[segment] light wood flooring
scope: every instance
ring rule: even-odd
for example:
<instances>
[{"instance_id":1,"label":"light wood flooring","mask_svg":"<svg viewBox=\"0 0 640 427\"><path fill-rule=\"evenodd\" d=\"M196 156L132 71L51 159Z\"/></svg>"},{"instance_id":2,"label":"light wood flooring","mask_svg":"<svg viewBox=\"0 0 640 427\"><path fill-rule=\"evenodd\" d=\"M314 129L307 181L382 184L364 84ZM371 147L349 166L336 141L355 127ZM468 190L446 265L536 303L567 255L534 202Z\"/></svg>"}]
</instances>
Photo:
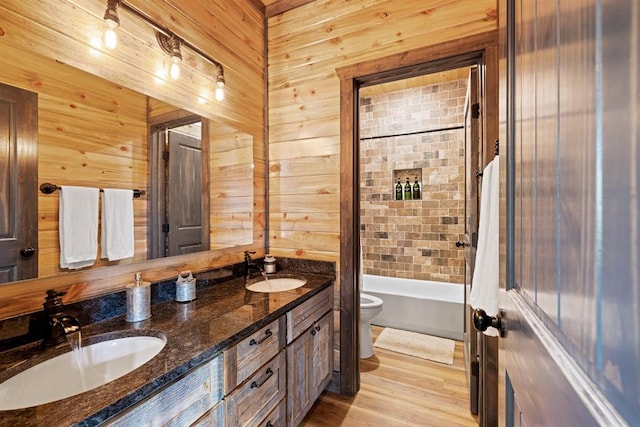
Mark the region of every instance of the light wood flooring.
<instances>
[{"instance_id":1,"label":"light wood flooring","mask_svg":"<svg viewBox=\"0 0 640 427\"><path fill-rule=\"evenodd\" d=\"M449 427L464 426L477 427L477 422L469 411L469 402L466 377L464 366L463 344L456 341L454 361L453 365L441 364L375 347L373 356L360 362L361 376L360 390L353 398L327 392L323 393L301 425L305 427L320 426L324 427L339 426L351 427L366 426L376 427L419 426L436 426ZM373 326L372 333L374 341L384 328Z\"/></svg>"}]
</instances>

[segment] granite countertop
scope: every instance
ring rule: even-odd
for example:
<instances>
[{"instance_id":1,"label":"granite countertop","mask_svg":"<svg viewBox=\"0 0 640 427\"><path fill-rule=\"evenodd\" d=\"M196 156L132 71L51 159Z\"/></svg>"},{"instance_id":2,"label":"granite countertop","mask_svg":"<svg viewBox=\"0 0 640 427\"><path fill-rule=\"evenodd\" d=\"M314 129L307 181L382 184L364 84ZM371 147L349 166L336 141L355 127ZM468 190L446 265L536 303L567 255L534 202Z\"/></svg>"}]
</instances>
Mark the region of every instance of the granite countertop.
<instances>
[{"instance_id":1,"label":"granite countertop","mask_svg":"<svg viewBox=\"0 0 640 427\"><path fill-rule=\"evenodd\" d=\"M88 426L97 425L142 400L201 364L210 360L224 349L237 342L284 314L292 308L332 284L334 280L333 276L318 274L298 273L307 279L307 283L300 288L276 293L257 293L246 290L244 278L236 278L198 290L196 300L187 304L170 301L152 305L152 318L130 324L121 316L82 327L83 340L106 334L120 336L163 334L167 337L166 345L156 357L137 369L109 383L81 394L59 401L30 408L0 412L0 426L66 426L73 425ZM69 350L68 343L44 351L35 343L1 353L2 366L15 366L0 372L0 382L35 363Z\"/></svg>"}]
</instances>

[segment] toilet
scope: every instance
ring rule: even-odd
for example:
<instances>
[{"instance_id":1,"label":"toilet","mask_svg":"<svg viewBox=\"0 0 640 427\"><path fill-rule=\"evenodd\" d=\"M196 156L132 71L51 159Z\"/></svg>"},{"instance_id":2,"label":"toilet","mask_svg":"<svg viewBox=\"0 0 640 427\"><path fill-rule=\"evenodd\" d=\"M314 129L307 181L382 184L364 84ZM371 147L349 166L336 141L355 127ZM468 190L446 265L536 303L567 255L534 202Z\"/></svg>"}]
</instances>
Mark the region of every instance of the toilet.
<instances>
[{"instance_id":1,"label":"toilet","mask_svg":"<svg viewBox=\"0 0 640 427\"><path fill-rule=\"evenodd\" d=\"M360 292L360 322L359 326L360 334L360 358L363 359L373 356L373 344L371 332L371 322L375 317L381 313L383 305L383 300L378 297Z\"/></svg>"}]
</instances>

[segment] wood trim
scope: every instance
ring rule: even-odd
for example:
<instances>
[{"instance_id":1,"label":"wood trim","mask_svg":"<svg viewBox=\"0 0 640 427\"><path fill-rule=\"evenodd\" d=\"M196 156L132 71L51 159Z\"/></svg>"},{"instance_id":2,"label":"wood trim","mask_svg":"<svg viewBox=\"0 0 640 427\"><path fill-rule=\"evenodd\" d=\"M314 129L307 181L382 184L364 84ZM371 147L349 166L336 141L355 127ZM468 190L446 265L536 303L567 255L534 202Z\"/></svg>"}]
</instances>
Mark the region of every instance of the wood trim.
<instances>
[{"instance_id":1,"label":"wood trim","mask_svg":"<svg viewBox=\"0 0 640 427\"><path fill-rule=\"evenodd\" d=\"M488 46L484 51L482 67L482 83L484 86L482 91L483 97L483 113L484 118L483 129L483 141L484 145L483 150L483 165L486 166L494 157L494 143L499 137L499 50L497 45L493 46Z\"/></svg>"},{"instance_id":2,"label":"wood trim","mask_svg":"<svg viewBox=\"0 0 640 427\"><path fill-rule=\"evenodd\" d=\"M265 191L264 200L265 207L264 210L264 243L265 253L269 253L270 227L270 217L269 213L270 205L270 193L269 189L270 181L269 172L270 160L269 145L270 137L269 126L265 125L263 128L263 139L264 153L263 157L264 163L264 178L265 182L264 187ZM263 76L265 89L263 95L264 109L263 107L264 123L269 124L269 98L270 92L269 77L269 61L265 60L263 64ZM268 58L268 24L266 16L263 25L264 28L263 33L263 54L265 59Z\"/></svg>"},{"instance_id":3,"label":"wood trim","mask_svg":"<svg viewBox=\"0 0 640 427\"><path fill-rule=\"evenodd\" d=\"M259 11L262 15L265 15L266 9L266 8L262 0L248 0L248 3L255 7L255 9Z\"/></svg>"},{"instance_id":4,"label":"wood trim","mask_svg":"<svg viewBox=\"0 0 640 427\"><path fill-rule=\"evenodd\" d=\"M201 117L201 225L202 229L201 238L202 246L204 250L210 250L210 188L211 184L210 175L210 120Z\"/></svg>"},{"instance_id":5,"label":"wood trim","mask_svg":"<svg viewBox=\"0 0 640 427\"><path fill-rule=\"evenodd\" d=\"M352 395L359 390L359 343L358 338L359 316L359 295L356 273L359 267L359 251L357 235L359 228L359 219L356 214L359 197L356 181L358 173L357 129L353 128L356 122L357 86L364 84L374 84L424 73L441 71L447 68L452 68L480 63L485 56L488 48L496 48L496 54L489 57L497 59L498 33L496 29L487 32L463 38L339 68L336 71L341 82L340 165L340 187L348 191L341 191L340 288L340 390L342 394ZM495 97L487 97L485 120L489 117L496 122L484 128L497 130L497 97L497 93ZM498 73L497 63L487 69L487 73ZM498 75L490 77L497 84Z\"/></svg>"},{"instance_id":6,"label":"wood trim","mask_svg":"<svg viewBox=\"0 0 640 427\"><path fill-rule=\"evenodd\" d=\"M165 191L163 176L160 171L164 171L163 149L164 141L160 139L161 133L153 126L149 126L148 131L149 151L149 173L148 218L148 258L154 259L164 255L164 235L154 232L160 229L165 208L163 195Z\"/></svg>"},{"instance_id":7,"label":"wood trim","mask_svg":"<svg viewBox=\"0 0 640 427\"><path fill-rule=\"evenodd\" d=\"M356 234L359 229L359 218L354 214L358 211L355 205L359 199L358 187L355 183L358 166L357 141L354 134L354 128L356 109L355 98L356 92L355 81L351 79L341 79L341 98L340 103L341 115L344 119L340 123L340 138L341 142L340 153L341 158L340 189L348 189L352 191L341 191L340 209L341 213L340 230L340 379L340 393L351 396L359 390L360 373L359 368L359 292L356 291L358 286L355 272L359 266L359 250L356 246L357 241Z\"/></svg>"},{"instance_id":8,"label":"wood trim","mask_svg":"<svg viewBox=\"0 0 640 427\"><path fill-rule=\"evenodd\" d=\"M376 76L389 71L396 77L398 71L408 67L416 66L444 59L448 61L454 58L475 53L480 53L488 47L498 45L498 34L497 29L459 39L396 54L385 57L343 67L336 69L338 76L341 80L351 78L361 80L368 76ZM451 68L451 62L444 62L443 66L449 65L445 68ZM436 68L428 72L437 72Z\"/></svg>"},{"instance_id":9,"label":"wood trim","mask_svg":"<svg viewBox=\"0 0 640 427\"><path fill-rule=\"evenodd\" d=\"M293 9L315 1L316 0L279 0L265 7L265 17L268 19L279 14L281 14Z\"/></svg>"}]
</instances>

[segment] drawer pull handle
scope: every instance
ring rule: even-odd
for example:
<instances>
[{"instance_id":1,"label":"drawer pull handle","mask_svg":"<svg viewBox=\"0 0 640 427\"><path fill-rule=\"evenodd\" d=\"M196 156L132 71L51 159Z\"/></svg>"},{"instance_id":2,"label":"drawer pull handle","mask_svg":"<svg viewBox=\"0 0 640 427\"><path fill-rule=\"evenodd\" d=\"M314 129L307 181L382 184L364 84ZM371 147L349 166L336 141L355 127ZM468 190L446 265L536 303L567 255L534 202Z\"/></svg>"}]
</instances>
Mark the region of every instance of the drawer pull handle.
<instances>
[{"instance_id":1,"label":"drawer pull handle","mask_svg":"<svg viewBox=\"0 0 640 427\"><path fill-rule=\"evenodd\" d=\"M274 427L274 426L271 422L270 420L269 420L266 425L265 427Z\"/></svg>"},{"instance_id":2,"label":"drawer pull handle","mask_svg":"<svg viewBox=\"0 0 640 427\"><path fill-rule=\"evenodd\" d=\"M253 381L251 384L251 388L258 388L262 386L273 374L273 372L271 368L267 368L265 375L261 380L257 381Z\"/></svg>"},{"instance_id":3,"label":"drawer pull handle","mask_svg":"<svg viewBox=\"0 0 640 427\"><path fill-rule=\"evenodd\" d=\"M314 336L319 332L321 328L319 327L321 326L316 326L312 329L311 334Z\"/></svg>"},{"instance_id":4,"label":"drawer pull handle","mask_svg":"<svg viewBox=\"0 0 640 427\"><path fill-rule=\"evenodd\" d=\"M271 336L273 335L273 332L269 329L268 328L265 332L265 336L262 338L256 341L255 339L251 339L249 343L249 345L258 345L263 342Z\"/></svg>"}]
</instances>

